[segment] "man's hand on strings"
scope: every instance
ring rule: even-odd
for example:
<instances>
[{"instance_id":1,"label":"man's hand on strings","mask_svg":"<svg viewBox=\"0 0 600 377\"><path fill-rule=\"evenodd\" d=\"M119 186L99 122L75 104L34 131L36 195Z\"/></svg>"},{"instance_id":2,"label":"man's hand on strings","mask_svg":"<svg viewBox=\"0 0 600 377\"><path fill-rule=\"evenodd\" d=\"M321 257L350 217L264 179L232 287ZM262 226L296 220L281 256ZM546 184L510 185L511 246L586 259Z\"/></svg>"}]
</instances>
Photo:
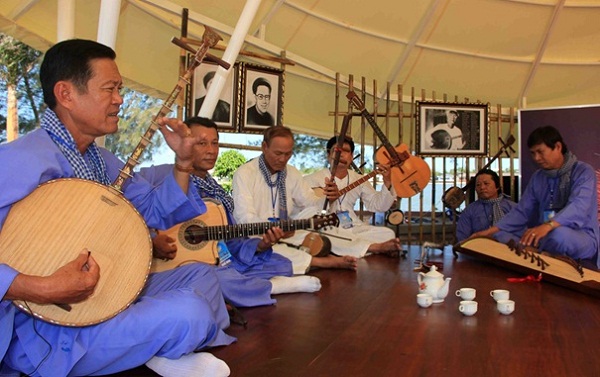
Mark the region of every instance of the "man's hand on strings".
<instances>
[{"instance_id":1,"label":"man's hand on strings","mask_svg":"<svg viewBox=\"0 0 600 377\"><path fill-rule=\"evenodd\" d=\"M100 277L100 268L96 261L90 254L88 250L84 249L77 257L64 265L48 276L39 276L20 274L16 276L4 297L6 299L17 299L24 300L40 304L67 304L79 302L88 298L94 291Z\"/></svg>"},{"instance_id":2,"label":"man's hand on strings","mask_svg":"<svg viewBox=\"0 0 600 377\"><path fill-rule=\"evenodd\" d=\"M273 227L263 234L261 241L258 243L257 248L258 251L265 251L269 249L274 245L282 238L284 237L284 231L279 227Z\"/></svg>"}]
</instances>

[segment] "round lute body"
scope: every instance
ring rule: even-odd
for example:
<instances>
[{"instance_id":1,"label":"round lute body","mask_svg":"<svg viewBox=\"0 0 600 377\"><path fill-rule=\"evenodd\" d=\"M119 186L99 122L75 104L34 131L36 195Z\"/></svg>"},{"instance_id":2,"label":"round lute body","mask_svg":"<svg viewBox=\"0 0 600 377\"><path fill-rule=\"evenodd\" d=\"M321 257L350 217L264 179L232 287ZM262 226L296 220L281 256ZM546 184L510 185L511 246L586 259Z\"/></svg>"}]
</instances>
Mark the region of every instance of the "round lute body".
<instances>
[{"instance_id":1,"label":"round lute body","mask_svg":"<svg viewBox=\"0 0 600 377\"><path fill-rule=\"evenodd\" d=\"M449 188L444 194L442 198L444 205L448 208L455 210L463 203L466 197L465 191L469 188L468 184L465 188L453 187Z\"/></svg>"},{"instance_id":2,"label":"round lute body","mask_svg":"<svg viewBox=\"0 0 600 377\"><path fill-rule=\"evenodd\" d=\"M123 184L132 174L133 169L154 134L161 127L157 122L159 118L166 117L178 96L189 82L196 67L201 64L210 47L215 46L222 38L206 26L202 44L195 54L194 58L163 105L139 143L111 186L107 186L87 180L72 178L60 179L44 183L26 197L12 206L0 233L0 263L6 263L22 273L41 276L51 275L60 267L76 258L82 250L87 249L100 266L100 279L92 295L80 303L70 304L59 303L44 305L14 301L19 308L45 321L65 326L85 326L97 324L111 318L128 307L141 292L150 270L152 258L152 243L147 225L141 215L122 195ZM215 57L217 63L228 69L230 65ZM176 44L186 49L190 47L177 40Z\"/></svg>"},{"instance_id":3,"label":"round lute body","mask_svg":"<svg viewBox=\"0 0 600 377\"><path fill-rule=\"evenodd\" d=\"M405 217L403 212L399 209L394 209L389 212L386 217L386 220L388 224L396 226L396 225L400 225L404 223Z\"/></svg>"},{"instance_id":4,"label":"round lute body","mask_svg":"<svg viewBox=\"0 0 600 377\"><path fill-rule=\"evenodd\" d=\"M305 248L311 256L316 257L324 257L328 256L331 252L332 245L330 239L325 236L319 234L314 232L310 232L304 239L301 245L301 247Z\"/></svg>"},{"instance_id":5,"label":"round lute body","mask_svg":"<svg viewBox=\"0 0 600 377\"><path fill-rule=\"evenodd\" d=\"M144 220L134 207L119 193L109 187L92 181L73 178L49 181L41 185L25 198L12 206L0 233L0 262L7 264L24 274L43 276L51 275L60 267L76 258L83 249L88 249L100 267L100 279L92 296L82 302L68 305L69 310L63 305L48 304L44 305L14 301L19 308L45 321L65 326L84 326L96 324L111 318L129 306L139 294L145 283L150 269L152 257L152 242Z\"/></svg>"}]
</instances>

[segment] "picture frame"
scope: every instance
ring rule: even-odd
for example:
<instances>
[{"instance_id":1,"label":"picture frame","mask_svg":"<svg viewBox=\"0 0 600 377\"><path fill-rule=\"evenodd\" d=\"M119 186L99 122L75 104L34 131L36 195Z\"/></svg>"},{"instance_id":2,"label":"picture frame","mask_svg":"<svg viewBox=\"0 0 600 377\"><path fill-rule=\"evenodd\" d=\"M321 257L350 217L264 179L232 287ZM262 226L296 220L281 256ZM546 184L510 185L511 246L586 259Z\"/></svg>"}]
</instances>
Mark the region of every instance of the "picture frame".
<instances>
[{"instance_id":1,"label":"picture frame","mask_svg":"<svg viewBox=\"0 0 600 377\"><path fill-rule=\"evenodd\" d=\"M242 70L242 88L240 112L240 132L253 133L261 133L267 128L274 125L283 125L284 78L284 70L247 63L243 63Z\"/></svg>"},{"instance_id":2,"label":"picture frame","mask_svg":"<svg viewBox=\"0 0 600 377\"><path fill-rule=\"evenodd\" d=\"M417 101L416 105L417 127L417 146L416 151L417 155L432 156L488 156L488 131L490 104L473 104L447 103L431 101Z\"/></svg>"},{"instance_id":3,"label":"picture frame","mask_svg":"<svg viewBox=\"0 0 600 377\"><path fill-rule=\"evenodd\" d=\"M239 69L240 63L236 63L231 67L231 71L228 76L212 116L210 119L216 123L219 131L232 132L236 132L239 128L238 118L239 96ZM186 117L197 116L213 77L216 71L219 66L215 63L204 61L194 72L192 83L191 98L189 105L190 110Z\"/></svg>"}]
</instances>

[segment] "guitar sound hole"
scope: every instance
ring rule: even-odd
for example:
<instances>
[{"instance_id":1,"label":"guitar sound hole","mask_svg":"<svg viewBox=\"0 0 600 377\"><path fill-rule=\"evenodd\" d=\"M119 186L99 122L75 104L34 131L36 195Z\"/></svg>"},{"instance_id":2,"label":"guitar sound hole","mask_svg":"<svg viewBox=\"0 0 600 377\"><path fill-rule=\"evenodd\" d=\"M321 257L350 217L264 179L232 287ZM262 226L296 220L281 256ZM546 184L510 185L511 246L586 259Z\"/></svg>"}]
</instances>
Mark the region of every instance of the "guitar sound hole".
<instances>
[{"instance_id":1,"label":"guitar sound hole","mask_svg":"<svg viewBox=\"0 0 600 377\"><path fill-rule=\"evenodd\" d=\"M202 229L203 228L197 225L189 225L185 230L183 235L185 240L190 244L195 245L199 244L204 241L203 235L201 231Z\"/></svg>"}]
</instances>

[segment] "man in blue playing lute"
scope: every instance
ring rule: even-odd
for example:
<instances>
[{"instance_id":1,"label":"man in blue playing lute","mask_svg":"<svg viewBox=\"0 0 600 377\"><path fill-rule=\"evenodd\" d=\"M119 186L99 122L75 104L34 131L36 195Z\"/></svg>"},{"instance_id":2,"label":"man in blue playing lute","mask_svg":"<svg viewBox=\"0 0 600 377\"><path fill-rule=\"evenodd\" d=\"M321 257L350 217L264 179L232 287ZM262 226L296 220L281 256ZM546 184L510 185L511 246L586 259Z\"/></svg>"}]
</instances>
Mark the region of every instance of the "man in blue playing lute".
<instances>
[{"instance_id":1,"label":"man in blue playing lute","mask_svg":"<svg viewBox=\"0 0 600 377\"><path fill-rule=\"evenodd\" d=\"M229 325L229 318L217 277L210 265L196 264L151 275L136 301L114 317L96 325L83 327L70 327L44 322L17 309L12 300L51 305L55 303L69 304L84 301L93 294L102 276L109 274L109 270L101 271L92 251L91 255L84 249L81 254L48 276L28 275L0 262L0 354L2 358L0 374L20 373L32 376L75 376L112 374L145 364L162 376L229 376L229 367L210 353L196 351L232 343L236 339L223 332ZM40 128L17 140L0 147L0 223L4 225L13 204L25 198L41 184L53 179L74 177L107 185L116 179L123 164L116 156L95 144L95 138L117 132L121 103L122 79L116 64L114 50L96 42L84 40L69 40L58 43L47 51L39 72L47 108ZM198 141L183 122L172 119L159 119L160 130L167 143L176 154L176 164L162 184L156 187L135 173L123 186L124 196L141 214L148 225L157 228L164 228L200 215L205 211L204 203L194 189L188 189L193 147ZM66 252L77 253L73 245L64 244ZM47 250L31 250L42 254ZM123 253L139 252L124 249ZM47 224L54 228L60 224Z\"/></svg>"}]
</instances>

